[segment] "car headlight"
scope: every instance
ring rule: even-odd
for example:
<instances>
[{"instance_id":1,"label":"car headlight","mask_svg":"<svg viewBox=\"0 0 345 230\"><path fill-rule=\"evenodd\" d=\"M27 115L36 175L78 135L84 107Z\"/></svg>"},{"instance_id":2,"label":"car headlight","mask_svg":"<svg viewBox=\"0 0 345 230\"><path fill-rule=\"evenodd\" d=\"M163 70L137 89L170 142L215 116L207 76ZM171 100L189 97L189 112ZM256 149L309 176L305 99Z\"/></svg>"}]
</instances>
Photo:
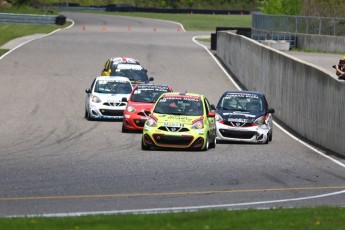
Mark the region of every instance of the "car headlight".
<instances>
[{"instance_id":1,"label":"car headlight","mask_svg":"<svg viewBox=\"0 0 345 230\"><path fill-rule=\"evenodd\" d=\"M265 122L265 116L262 116L258 118L253 122L257 125L260 126L264 124Z\"/></svg>"},{"instance_id":2,"label":"car headlight","mask_svg":"<svg viewBox=\"0 0 345 230\"><path fill-rule=\"evenodd\" d=\"M157 126L157 122L154 118L150 117L149 117L146 122L146 125L150 127L154 127Z\"/></svg>"},{"instance_id":3,"label":"car headlight","mask_svg":"<svg viewBox=\"0 0 345 230\"><path fill-rule=\"evenodd\" d=\"M100 98L96 96L92 96L92 102L99 103L101 102L101 99Z\"/></svg>"},{"instance_id":4,"label":"car headlight","mask_svg":"<svg viewBox=\"0 0 345 230\"><path fill-rule=\"evenodd\" d=\"M195 122L192 126L193 129L203 129L204 128L204 124L203 120L199 120Z\"/></svg>"},{"instance_id":5,"label":"car headlight","mask_svg":"<svg viewBox=\"0 0 345 230\"><path fill-rule=\"evenodd\" d=\"M216 112L215 119L217 122L223 122L223 120L222 116L217 113Z\"/></svg>"},{"instance_id":6,"label":"car headlight","mask_svg":"<svg viewBox=\"0 0 345 230\"><path fill-rule=\"evenodd\" d=\"M132 113L134 113L136 110L133 106L129 105L126 107L126 111Z\"/></svg>"}]
</instances>

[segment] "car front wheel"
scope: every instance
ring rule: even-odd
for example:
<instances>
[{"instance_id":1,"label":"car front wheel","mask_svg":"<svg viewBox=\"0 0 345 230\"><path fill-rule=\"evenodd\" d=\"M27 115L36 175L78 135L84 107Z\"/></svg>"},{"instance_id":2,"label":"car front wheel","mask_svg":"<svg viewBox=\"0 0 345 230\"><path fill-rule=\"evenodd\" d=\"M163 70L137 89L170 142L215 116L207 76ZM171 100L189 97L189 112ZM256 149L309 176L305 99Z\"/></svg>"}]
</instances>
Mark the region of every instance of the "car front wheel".
<instances>
[{"instance_id":1,"label":"car front wheel","mask_svg":"<svg viewBox=\"0 0 345 230\"><path fill-rule=\"evenodd\" d=\"M90 120L88 121L92 120L92 117L91 117L89 112L85 109L85 113L84 117L88 120Z\"/></svg>"},{"instance_id":2,"label":"car front wheel","mask_svg":"<svg viewBox=\"0 0 345 230\"><path fill-rule=\"evenodd\" d=\"M150 146L146 146L144 143L143 137L141 141L141 146L142 150L150 150Z\"/></svg>"},{"instance_id":3,"label":"car front wheel","mask_svg":"<svg viewBox=\"0 0 345 230\"><path fill-rule=\"evenodd\" d=\"M204 148L201 150L206 151L209 149L210 145L209 139L209 135L207 135L206 140L206 142Z\"/></svg>"}]
</instances>

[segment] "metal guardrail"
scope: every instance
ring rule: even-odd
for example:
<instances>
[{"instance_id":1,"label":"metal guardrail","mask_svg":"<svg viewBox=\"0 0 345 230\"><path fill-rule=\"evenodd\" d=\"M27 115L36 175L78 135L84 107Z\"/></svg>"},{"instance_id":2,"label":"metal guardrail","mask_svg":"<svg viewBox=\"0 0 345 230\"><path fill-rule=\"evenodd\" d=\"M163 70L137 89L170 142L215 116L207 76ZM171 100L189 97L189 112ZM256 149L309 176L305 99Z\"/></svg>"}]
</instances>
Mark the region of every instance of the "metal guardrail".
<instances>
[{"instance_id":1,"label":"metal guardrail","mask_svg":"<svg viewBox=\"0 0 345 230\"><path fill-rule=\"evenodd\" d=\"M41 24L45 25L54 24L64 25L64 20L63 23L60 19L60 24L58 20L65 16L57 15L43 15L23 14L2 13L0 13L0 24Z\"/></svg>"}]
</instances>

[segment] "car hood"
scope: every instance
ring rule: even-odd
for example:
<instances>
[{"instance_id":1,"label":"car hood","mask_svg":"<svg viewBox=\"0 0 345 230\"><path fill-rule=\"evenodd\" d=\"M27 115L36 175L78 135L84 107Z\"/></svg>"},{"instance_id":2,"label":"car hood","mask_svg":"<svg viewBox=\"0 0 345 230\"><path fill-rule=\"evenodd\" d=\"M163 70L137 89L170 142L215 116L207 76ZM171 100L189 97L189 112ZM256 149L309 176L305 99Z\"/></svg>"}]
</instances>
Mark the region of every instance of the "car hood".
<instances>
[{"instance_id":1,"label":"car hood","mask_svg":"<svg viewBox=\"0 0 345 230\"><path fill-rule=\"evenodd\" d=\"M193 121L194 121L201 117L199 116L192 116L180 115L176 115L164 114L154 113L153 115L158 119L157 123L160 124L181 124L192 125Z\"/></svg>"},{"instance_id":2,"label":"car hood","mask_svg":"<svg viewBox=\"0 0 345 230\"><path fill-rule=\"evenodd\" d=\"M143 81L134 80L130 80L131 84L134 86L138 85L139 84L144 84L149 83L149 80Z\"/></svg>"},{"instance_id":3,"label":"car hood","mask_svg":"<svg viewBox=\"0 0 345 230\"><path fill-rule=\"evenodd\" d=\"M131 94L106 94L94 93L94 95L98 97L104 102L121 102L123 98L127 98L128 99L130 95Z\"/></svg>"},{"instance_id":4,"label":"car hood","mask_svg":"<svg viewBox=\"0 0 345 230\"><path fill-rule=\"evenodd\" d=\"M265 112L260 112L242 111L225 110L223 109L217 108L216 111L216 113L220 115L225 121L243 121L247 123L252 123L258 118L265 115Z\"/></svg>"},{"instance_id":5,"label":"car hood","mask_svg":"<svg viewBox=\"0 0 345 230\"><path fill-rule=\"evenodd\" d=\"M133 106L136 110L152 110L153 107L155 103L153 102L154 103L142 102L137 102L129 101L128 104L129 105Z\"/></svg>"}]
</instances>

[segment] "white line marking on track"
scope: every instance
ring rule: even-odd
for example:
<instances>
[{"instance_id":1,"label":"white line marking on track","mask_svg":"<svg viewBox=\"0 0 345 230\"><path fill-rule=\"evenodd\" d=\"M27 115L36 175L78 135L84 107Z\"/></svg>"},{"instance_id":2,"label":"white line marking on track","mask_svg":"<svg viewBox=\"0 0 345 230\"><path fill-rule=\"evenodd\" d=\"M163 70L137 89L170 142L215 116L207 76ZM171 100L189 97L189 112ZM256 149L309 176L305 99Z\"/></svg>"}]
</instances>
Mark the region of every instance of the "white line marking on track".
<instances>
[{"instance_id":1,"label":"white line marking on track","mask_svg":"<svg viewBox=\"0 0 345 230\"><path fill-rule=\"evenodd\" d=\"M215 205L194 206L184 207L162 208L147 209L127 210L112 211L86 212L63 213L47 214L34 215L16 216L7 216L12 218L23 217L69 217L75 216L98 215L102 215L125 214L148 214L167 213L188 211L188 212L201 210L202 209L207 209L224 208L229 209L233 207L247 206L256 205L262 205L276 203L280 203L296 201L315 199L344 194L345 190L319 195L297 198L285 199L278 200L264 201L249 202L229 204Z\"/></svg>"},{"instance_id":2,"label":"white line marking on track","mask_svg":"<svg viewBox=\"0 0 345 230\"><path fill-rule=\"evenodd\" d=\"M55 30L47 34L41 36L35 37L24 42L11 49L7 52L1 56L0 55L0 60L2 59L15 50L24 45L34 40L40 39L51 35L61 30L61 29L56 29L58 30ZM74 25L74 21L70 20L67 20L73 23L69 26L65 28L62 29L66 29L72 28L71 27Z\"/></svg>"}]
</instances>

